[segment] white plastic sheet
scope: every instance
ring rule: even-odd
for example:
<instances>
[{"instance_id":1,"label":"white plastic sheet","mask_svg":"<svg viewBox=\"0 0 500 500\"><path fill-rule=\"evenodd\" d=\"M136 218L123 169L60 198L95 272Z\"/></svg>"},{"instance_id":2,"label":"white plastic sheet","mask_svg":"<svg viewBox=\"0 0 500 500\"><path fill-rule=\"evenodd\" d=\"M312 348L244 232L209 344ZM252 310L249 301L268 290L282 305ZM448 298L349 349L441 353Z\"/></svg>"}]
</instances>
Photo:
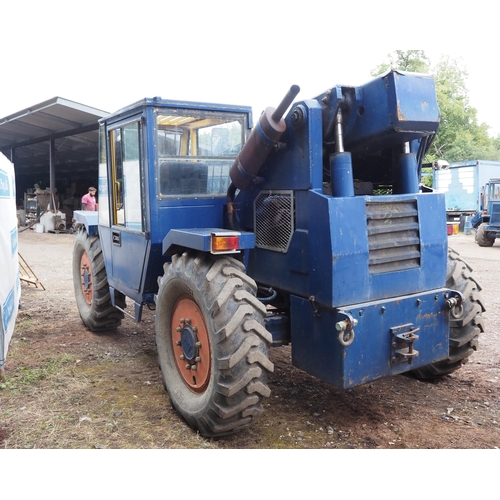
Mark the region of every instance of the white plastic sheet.
<instances>
[{"instance_id":1,"label":"white plastic sheet","mask_svg":"<svg viewBox=\"0 0 500 500\"><path fill-rule=\"evenodd\" d=\"M9 344L14 330L21 292L18 253L18 235L15 190L15 172L12 164L4 155L0 153L0 376L4 371L4 366Z\"/></svg>"}]
</instances>

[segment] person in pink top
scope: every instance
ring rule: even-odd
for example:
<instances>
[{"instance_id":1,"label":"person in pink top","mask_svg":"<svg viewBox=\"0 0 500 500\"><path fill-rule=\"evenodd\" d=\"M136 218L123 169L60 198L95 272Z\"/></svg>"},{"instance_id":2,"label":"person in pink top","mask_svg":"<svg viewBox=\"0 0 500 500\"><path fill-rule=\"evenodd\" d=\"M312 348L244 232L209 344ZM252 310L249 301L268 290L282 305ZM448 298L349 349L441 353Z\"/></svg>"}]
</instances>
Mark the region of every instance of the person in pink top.
<instances>
[{"instance_id":1,"label":"person in pink top","mask_svg":"<svg viewBox=\"0 0 500 500\"><path fill-rule=\"evenodd\" d=\"M92 187L89 187L88 192L88 193L83 196L81 201L82 203L82 210L92 211L96 211L98 208L95 197L96 192L96 188Z\"/></svg>"}]
</instances>

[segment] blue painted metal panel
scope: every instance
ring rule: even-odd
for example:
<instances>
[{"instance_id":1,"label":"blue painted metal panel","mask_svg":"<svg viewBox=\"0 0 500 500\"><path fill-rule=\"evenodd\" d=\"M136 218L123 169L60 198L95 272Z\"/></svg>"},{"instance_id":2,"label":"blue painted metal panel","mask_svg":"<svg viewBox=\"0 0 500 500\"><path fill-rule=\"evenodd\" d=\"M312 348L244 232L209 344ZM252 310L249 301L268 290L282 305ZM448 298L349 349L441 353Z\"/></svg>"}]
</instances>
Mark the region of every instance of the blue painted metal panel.
<instances>
[{"instance_id":1,"label":"blue painted metal panel","mask_svg":"<svg viewBox=\"0 0 500 500\"><path fill-rule=\"evenodd\" d=\"M312 189L305 197L296 193L296 218L304 219L302 214L307 214L307 225L295 230L288 252L283 255L277 252L258 248L250 251L248 268L250 274L256 281L306 298L312 295L322 304L335 307L409 294L444 287L446 282L447 243L444 195L432 193L383 197L364 197L334 198ZM371 273L369 267L369 249L366 204L413 200L418 205L418 231L420 238L420 265L414 268L382 273Z\"/></svg>"},{"instance_id":2,"label":"blue painted metal panel","mask_svg":"<svg viewBox=\"0 0 500 500\"><path fill-rule=\"evenodd\" d=\"M73 217L78 223L84 224L88 234L97 234L98 230L97 231L98 223L98 212L86 211L74 211Z\"/></svg>"},{"instance_id":3,"label":"blue painted metal panel","mask_svg":"<svg viewBox=\"0 0 500 500\"><path fill-rule=\"evenodd\" d=\"M444 196L435 194L404 195L385 197L367 197L333 198L311 190L309 212L310 216L309 235L315 246L311 251L310 261L311 277L308 295L314 295L320 303L337 307L357 303L419 292L445 286L446 279L447 246ZM420 265L415 268L377 274L369 272L369 252L367 226L366 203L392 203L405 200L416 200L418 205L420 245ZM425 269L433 272L421 272Z\"/></svg>"},{"instance_id":4,"label":"blue painted metal panel","mask_svg":"<svg viewBox=\"0 0 500 500\"><path fill-rule=\"evenodd\" d=\"M314 295L317 301L326 305L339 306L347 304L359 303L373 298L373 292L370 288L370 283L368 271L368 244L366 230L366 213L365 208L366 202L364 197L338 198L332 198L314 191L309 196L310 209L309 234L315 248L311 248L310 261L311 274L309 285L309 296Z\"/></svg>"},{"instance_id":5,"label":"blue painted metal panel","mask_svg":"<svg viewBox=\"0 0 500 500\"><path fill-rule=\"evenodd\" d=\"M365 303L344 309L360 322L354 329L355 334L353 343L346 347L341 345L335 325L342 317L337 310L320 307L316 314L311 303L307 299L291 296L292 361L294 365L323 380L341 388L349 388L381 377L395 375L446 358L448 354L449 313L445 303L445 290L440 289L424 293L387 300ZM391 329L408 323L419 329L416 334L420 337L413 346L419 352L411 365L406 361L393 364L394 351L392 347L393 339Z\"/></svg>"},{"instance_id":6,"label":"blue painted metal panel","mask_svg":"<svg viewBox=\"0 0 500 500\"><path fill-rule=\"evenodd\" d=\"M141 288L143 269L150 241L146 239L145 235L124 230L120 230L120 245L116 244L112 236L111 255L112 253L111 272L115 282L121 284L120 291L125 286L134 291L134 296L138 297L137 293Z\"/></svg>"},{"instance_id":7,"label":"blue painted metal panel","mask_svg":"<svg viewBox=\"0 0 500 500\"><path fill-rule=\"evenodd\" d=\"M301 190L322 187L322 168L323 154L321 145L323 141L322 112L320 104L314 99L297 103L294 107L299 107L303 109L305 116L304 122L297 128L292 123L290 113L286 118L287 129L282 140L286 147L274 153L261 169L258 176L262 178L262 183L238 194L238 202L243 204L255 197L255 193L262 189ZM251 211L241 210L242 219L252 215Z\"/></svg>"},{"instance_id":8,"label":"blue painted metal panel","mask_svg":"<svg viewBox=\"0 0 500 500\"><path fill-rule=\"evenodd\" d=\"M182 230L172 229L167 235L163 241L162 248L162 252L165 253L174 245L205 252L211 252L211 238L213 233L221 234L225 233L232 234L237 234L239 238L239 249L241 250L255 247L255 237L254 233L244 232L240 232L218 228L206 228L202 229L192 228L187 228Z\"/></svg>"},{"instance_id":9,"label":"blue painted metal panel","mask_svg":"<svg viewBox=\"0 0 500 500\"><path fill-rule=\"evenodd\" d=\"M178 230L172 229L167 235L163 241L162 247L162 251L165 255L173 245L177 245L188 248L205 252L210 252L210 243L211 233L204 230L189 229L183 230Z\"/></svg>"},{"instance_id":10,"label":"blue painted metal panel","mask_svg":"<svg viewBox=\"0 0 500 500\"><path fill-rule=\"evenodd\" d=\"M436 97L435 84L432 76L392 71L382 77L378 77L364 85L356 88L353 98L353 103L346 120L344 134L345 150L352 151L361 147L364 152L377 151L419 138L424 135L436 132L439 125L440 115Z\"/></svg>"},{"instance_id":11,"label":"blue painted metal panel","mask_svg":"<svg viewBox=\"0 0 500 500\"><path fill-rule=\"evenodd\" d=\"M226 199L215 199L203 200L190 199L188 203L184 200L157 200L149 207L150 213L149 219L150 235L150 252L146 261L144 273L142 290L144 294L157 293L157 277L163 274L163 266L170 258L164 255L162 247L164 239L171 229L200 228L223 227L223 205ZM155 186L154 180L150 186L151 196L155 196Z\"/></svg>"}]
</instances>

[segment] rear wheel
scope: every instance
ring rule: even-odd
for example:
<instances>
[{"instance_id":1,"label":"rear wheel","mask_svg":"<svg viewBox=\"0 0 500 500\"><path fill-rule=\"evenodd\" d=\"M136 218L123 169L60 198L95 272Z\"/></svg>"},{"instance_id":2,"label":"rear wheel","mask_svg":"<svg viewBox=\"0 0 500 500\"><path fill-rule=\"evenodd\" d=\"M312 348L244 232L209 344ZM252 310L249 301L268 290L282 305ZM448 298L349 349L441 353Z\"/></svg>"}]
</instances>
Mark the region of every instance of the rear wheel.
<instances>
[{"instance_id":1,"label":"rear wheel","mask_svg":"<svg viewBox=\"0 0 500 500\"><path fill-rule=\"evenodd\" d=\"M123 313L112 305L105 266L100 241L98 235L89 235L84 227L81 227L75 239L72 264L74 288L77 305L83 323L90 331L97 332L116 329L121 323L121 319L124 317ZM118 307L125 308L125 298L122 294L116 298Z\"/></svg>"},{"instance_id":2,"label":"rear wheel","mask_svg":"<svg viewBox=\"0 0 500 500\"><path fill-rule=\"evenodd\" d=\"M452 373L468 361L469 356L478 349L478 338L481 332L484 332L484 322L482 316L484 309L481 299L481 288L472 275L472 269L462 259L457 252L450 249L448 253L447 278L446 286L453 290L459 291L464 295L463 314L458 318L450 317L450 329L449 354L447 359L417 369L412 372L417 378L426 379L435 378Z\"/></svg>"},{"instance_id":3,"label":"rear wheel","mask_svg":"<svg viewBox=\"0 0 500 500\"><path fill-rule=\"evenodd\" d=\"M486 226L486 224L482 223L478 228L476 232L475 239L476 242L479 246L484 247L490 247L494 244L495 240L495 238L491 238L485 230Z\"/></svg>"},{"instance_id":4,"label":"rear wheel","mask_svg":"<svg viewBox=\"0 0 500 500\"><path fill-rule=\"evenodd\" d=\"M273 365L268 358L268 344L272 341L271 336L264 326L265 308L255 296L256 288L255 282L245 274L244 266L238 261L229 257L217 257L207 254L188 251L181 255L173 255L171 263L165 265L165 274L159 281L159 290L156 299L156 340L160 365L165 386L173 406L191 426L206 437L215 437L230 434L240 430L252 423L254 416L262 411L261 401L271 393L267 385L267 373L273 371Z\"/></svg>"}]
</instances>

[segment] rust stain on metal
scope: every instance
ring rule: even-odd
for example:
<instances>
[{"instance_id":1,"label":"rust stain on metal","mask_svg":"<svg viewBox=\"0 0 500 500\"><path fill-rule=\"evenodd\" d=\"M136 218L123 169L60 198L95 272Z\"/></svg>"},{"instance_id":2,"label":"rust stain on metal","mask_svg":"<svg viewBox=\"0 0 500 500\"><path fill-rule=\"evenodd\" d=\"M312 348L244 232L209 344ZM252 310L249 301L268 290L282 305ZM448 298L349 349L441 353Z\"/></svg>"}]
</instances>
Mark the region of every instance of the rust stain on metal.
<instances>
[{"instance_id":1,"label":"rust stain on metal","mask_svg":"<svg viewBox=\"0 0 500 500\"><path fill-rule=\"evenodd\" d=\"M397 106L397 117L399 121L407 121L407 120L400 108L399 103Z\"/></svg>"},{"instance_id":2,"label":"rust stain on metal","mask_svg":"<svg viewBox=\"0 0 500 500\"><path fill-rule=\"evenodd\" d=\"M425 319L430 319L435 318L439 315L435 313L427 313L423 315L424 320Z\"/></svg>"}]
</instances>

